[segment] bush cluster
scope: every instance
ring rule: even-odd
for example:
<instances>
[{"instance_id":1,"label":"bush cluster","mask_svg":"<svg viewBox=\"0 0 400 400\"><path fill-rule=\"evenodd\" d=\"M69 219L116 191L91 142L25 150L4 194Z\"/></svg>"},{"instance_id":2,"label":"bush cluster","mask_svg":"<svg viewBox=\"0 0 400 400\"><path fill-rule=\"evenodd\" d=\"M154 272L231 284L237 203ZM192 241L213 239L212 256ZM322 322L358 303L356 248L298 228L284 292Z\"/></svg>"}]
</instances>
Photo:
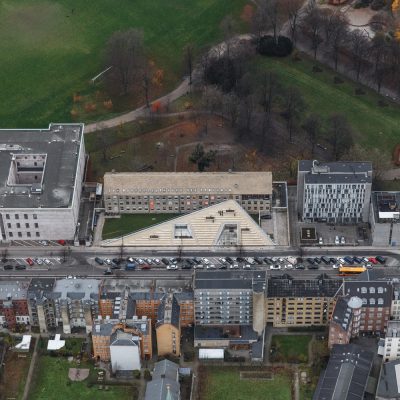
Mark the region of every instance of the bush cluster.
<instances>
[{"instance_id":1,"label":"bush cluster","mask_svg":"<svg viewBox=\"0 0 400 400\"><path fill-rule=\"evenodd\" d=\"M267 35L260 38L257 48L257 50L261 55L281 57L285 57L291 54L293 49L293 45L292 41L288 38L284 36L278 36L277 41L273 36Z\"/></svg>"}]
</instances>

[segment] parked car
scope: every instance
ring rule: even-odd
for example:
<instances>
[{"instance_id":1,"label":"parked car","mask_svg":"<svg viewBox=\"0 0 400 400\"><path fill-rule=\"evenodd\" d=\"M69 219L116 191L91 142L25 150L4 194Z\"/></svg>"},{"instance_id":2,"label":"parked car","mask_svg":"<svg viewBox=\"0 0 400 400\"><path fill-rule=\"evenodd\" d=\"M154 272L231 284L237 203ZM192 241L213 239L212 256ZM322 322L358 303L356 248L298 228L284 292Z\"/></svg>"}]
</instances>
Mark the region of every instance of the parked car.
<instances>
[{"instance_id":1,"label":"parked car","mask_svg":"<svg viewBox=\"0 0 400 400\"><path fill-rule=\"evenodd\" d=\"M368 257L368 261L375 265L379 263L378 262L375 257L370 257L369 259Z\"/></svg>"},{"instance_id":2,"label":"parked car","mask_svg":"<svg viewBox=\"0 0 400 400\"><path fill-rule=\"evenodd\" d=\"M107 268L104 272L103 274L106 275L112 275L113 273L111 269L109 268Z\"/></svg>"},{"instance_id":3,"label":"parked car","mask_svg":"<svg viewBox=\"0 0 400 400\"><path fill-rule=\"evenodd\" d=\"M335 245L339 245L340 243L340 241L339 236L335 236Z\"/></svg>"},{"instance_id":4,"label":"parked car","mask_svg":"<svg viewBox=\"0 0 400 400\"><path fill-rule=\"evenodd\" d=\"M43 260L39 258L36 258L34 261L37 263L35 264L42 265L43 264Z\"/></svg>"},{"instance_id":5,"label":"parked car","mask_svg":"<svg viewBox=\"0 0 400 400\"><path fill-rule=\"evenodd\" d=\"M314 259L312 258L307 258L307 262L312 265L316 264L315 263Z\"/></svg>"},{"instance_id":6,"label":"parked car","mask_svg":"<svg viewBox=\"0 0 400 400\"><path fill-rule=\"evenodd\" d=\"M384 257L378 255L378 256L375 257L376 260L381 264L385 264L386 260Z\"/></svg>"},{"instance_id":7,"label":"parked car","mask_svg":"<svg viewBox=\"0 0 400 400\"><path fill-rule=\"evenodd\" d=\"M259 257L254 257L254 261L258 264L263 264L263 259L262 259Z\"/></svg>"},{"instance_id":8,"label":"parked car","mask_svg":"<svg viewBox=\"0 0 400 400\"><path fill-rule=\"evenodd\" d=\"M161 260L165 265L169 265L170 263L168 259L166 258L162 258L162 260Z\"/></svg>"},{"instance_id":9,"label":"parked car","mask_svg":"<svg viewBox=\"0 0 400 400\"><path fill-rule=\"evenodd\" d=\"M19 265L16 265L15 269L18 270L25 270L26 268L26 266L21 264L17 264Z\"/></svg>"},{"instance_id":10,"label":"parked car","mask_svg":"<svg viewBox=\"0 0 400 400\"><path fill-rule=\"evenodd\" d=\"M136 263L132 262L128 262L125 267L125 270L135 270L137 265Z\"/></svg>"},{"instance_id":11,"label":"parked car","mask_svg":"<svg viewBox=\"0 0 400 400\"><path fill-rule=\"evenodd\" d=\"M111 259L105 259L104 261L106 265L111 265L112 263Z\"/></svg>"},{"instance_id":12,"label":"parked car","mask_svg":"<svg viewBox=\"0 0 400 400\"><path fill-rule=\"evenodd\" d=\"M206 264L206 268L209 269L216 269L216 266L213 264Z\"/></svg>"},{"instance_id":13,"label":"parked car","mask_svg":"<svg viewBox=\"0 0 400 400\"><path fill-rule=\"evenodd\" d=\"M233 264L234 261L233 260L231 257L226 257L225 260L226 258L226 262L230 263L228 264Z\"/></svg>"},{"instance_id":14,"label":"parked car","mask_svg":"<svg viewBox=\"0 0 400 400\"><path fill-rule=\"evenodd\" d=\"M322 256L321 259L326 265L330 264L330 259L328 257L324 256Z\"/></svg>"},{"instance_id":15,"label":"parked car","mask_svg":"<svg viewBox=\"0 0 400 400\"><path fill-rule=\"evenodd\" d=\"M52 265L52 262L48 259L44 259L44 263L49 266L50 265Z\"/></svg>"},{"instance_id":16,"label":"parked car","mask_svg":"<svg viewBox=\"0 0 400 400\"><path fill-rule=\"evenodd\" d=\"M196 264L194 267L194 269L204 269L204 265L202 264Z\"/></svg>"},{"instance_id":17,"label":"parked car","mask_svg":"<svg viewBox=\"0 0 400 400\"><path fill-rule=\"evenodd\" d=\"M13 270L14 267L11 265L4 265L3 269L6 270Z\"/></svg>"},{"instance_id":18,"label":"parked car","mask_svg":"<svg viewBox=\"0 0 400 400\"><path fill-rule=\"evenodd\" d=\"M30 266L33 266L34 265L34 261L30 258L27 258L26 261Z\"/></svg>"},{"instance_id":19,"label":"parked car","mask_svg":"<svg viewBox=\"0 0 400 400\"><path fill-rule=\"evenodd\" d=\"M295 269L297 269L304 270L305 268L306 267L302 264L296 264Z\"/></svg>"},{"instance_id":20,"label":"parked car","mask_svg":"<svg viewBox=\"0 0 400 400\"><path fill-rule=\"evenodd\" d=\"M345 242L346 244L345 239L343 235L340 240L341 244L345 244Z\"/></svg>"},{"instance_id":21,"label":"parked car","mask_svg":"<svg viewBox=\"0 0 400 400\"><path fill-rule=\"evenodd\" d=\"M219 267L217 268L222 270L223 269L227 269L227 265L225 264L221 264L218 266Z\"/></svg>"},{"instance_id":22,"label":"parked car","mask_svg":"<svg viewBox=\"0 0 400 400\"><path fill-rule=\"evenodd\" d=\"M154 264L153 263L153 260L149 258L145 260L147 261L146 262L150 265Z\"/></svg>"},{"instance_id":23,"label":"parked car","mask_svg":"<svg viewBox=\"0 0 400 400\"><path fill-rule=\"evenodd\" d=\"M321 236L319 239L319 245L323 245L323 239Z\"/></svg>"},{"instance_id":24,"label":"parked car","mask_svg":"<svg viewBox=\"0 0 400 400\"><path fill-rule=\"evenodd\" d=\"M354 264L354 261L352 257L348 256L345 256L347 257L344 257L344 259L346 263L351 265Z\"/></svg>"},{"instance_id":25,"label":"parked car","mask_svg":"<svg viewBox=\"0 0 400 400\"><path fill-rule=\"evenodd\" d=\"M104 265L104 263L103 259L99 258L100 257L95 257L95 262L100 265Z\"/></svg>"},{"instance_id":26,"label":"parked car","mask_svg":"<svg viewBox=\"0 0 400 400\"><path fill-rule=\"evenodd\" d=\"M155 260L154 258L154 262L156 265L160 265L161 263L161 261L160 260L156 258Z\"/></svg>"},{"instance_id":27,"label":"parked car","mask_svg":"<svg viewBox=\"0 0 400 400\"><path fill-rule=\"evenodd\" d=\"M64 240L58 240L57 243L63 246L67 245L66 244L66 241Z\"/></svg>"},{"instance_id":28,"label":"parked car","mask_svg":"<svg viewBox=\"0 0 400 400\"><path fill-rule=\"evenodd\" d=\"M321 259L319 257L315 257L314 259L315 263L320 264L321 263Z\"/></svg>"},{"instance_id":29,"label":"parked car","mask_svg":"<svg viewBox=\"0 0 400 400\"><path fill-rule=\"evenodd\" d=\"M335 264L336 264L337 260L336 258L332 257L330 259L330 263Z\"/></svg>"},{"instance_id":30,"label":"parked car","mask_svg":"<svg viewBox=\"0 0 400 400\"><path fill-rule=\"evenodd\" d=\"M358 264L361 264L363 260L361 258L357 257L353 257L353 261Z\"/></svg>"},{"instance_id":31,"label":"parked car","mask_svg":"<svg viewBox=\"0 0 400 400\"><path fill-rule=\"evenodd\" d=\"M144 264L140 264L140 268L143 270L150 270L151 268L152 267L148 264L142 263Z\"/></svg>"},{"instance_id":32,"label":"parked car","mask_svg":"<svg viewBox=\"0 0 400 400\"><path fill-rule=\"evenodd\" d=\"M38 242L40 243L38 244L40 244L44 246L48 246L49 244L50 243L46 240L42 240Z\"/></svg>"},{"instance_id":33,"label":"parked car","mask_svg":"<svg viewBox=\"0 0 400 400\"><path fill-rule=\"evenodd\" d=\"M315 264L311 265L310 266L309 264L308 269L319 269L319 266Z\"/></svg>"},{"instance_id":34,"label":"parked car","mask_svg":"<svg viewBox=\"0 0 400 400\"><path fill-rule=\"evenodd\" d=\"M188 263L184 263L186 264L183 264L181 268L184 270L188 270L192 269L192 265Z\"/></svg>"},{"instance_id":35,"label":"parked car","mask_svg":"<svg viewBox=\"0 0 400 400\"><path fill-rule=\"evenodd\" d=\"M177 270L178 268L179 267L175 264L171 264L167 266L166 269L169 270Z\"/></svg>"}]
</instances>

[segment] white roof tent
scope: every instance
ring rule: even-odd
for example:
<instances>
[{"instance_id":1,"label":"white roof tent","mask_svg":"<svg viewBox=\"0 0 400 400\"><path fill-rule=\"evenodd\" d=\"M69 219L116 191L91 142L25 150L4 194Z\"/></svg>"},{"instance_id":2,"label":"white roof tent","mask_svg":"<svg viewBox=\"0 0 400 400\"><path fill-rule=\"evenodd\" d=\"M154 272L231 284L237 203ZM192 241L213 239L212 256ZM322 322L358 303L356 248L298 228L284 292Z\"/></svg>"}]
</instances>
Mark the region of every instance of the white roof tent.
<instances>
[{"instance_id":1,"label":"white roof tent","mask_svg":"<svg viewBox=\"0 0 400 400\"><path fill-rule=\"evenodd\" d=\"M199 359L224 359L224 349L215 348L211 348L207 349L199 349Z\"/></svg>"},{"instance_id":2,"label":"white roof tent","mask_svg":"<svg viewBox=\"0 0 400 400\"><path fill-rule=\"evenodd\" d=\"M65 346L65 340L61 340L61 335L56 333L54 341L49 339L48 342L47 350L51 351L54 350L59 350Z\"/></svg>"},{"instance_id":3,"label":"white roof tent","mask_svg":"<svg viewBox=\"0 0 400 400\"><path fill-rule=\"evenodd\" d=\"M25 351L29 351L31 342L32 335L23 335L22 341L18 344L15 347L16 350Z\"/></svg>"}]
</instances>

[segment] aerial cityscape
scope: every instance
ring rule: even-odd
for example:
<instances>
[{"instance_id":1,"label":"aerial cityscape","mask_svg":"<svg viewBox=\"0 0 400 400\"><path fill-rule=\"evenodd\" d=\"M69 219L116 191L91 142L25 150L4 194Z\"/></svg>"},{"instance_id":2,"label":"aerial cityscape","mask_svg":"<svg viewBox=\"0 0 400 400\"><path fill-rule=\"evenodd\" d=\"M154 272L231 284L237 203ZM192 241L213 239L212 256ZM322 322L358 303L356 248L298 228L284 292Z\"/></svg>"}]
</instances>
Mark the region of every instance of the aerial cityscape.
<instances>
[{"instance_id":1,"label":"aerial cityscape","mask_svg":"<svg viewBox=\"0 0 400 400\"><path fill-rule=\"evenodd\" d=\"M190 0L152 1L0 0L0 82L0 400L400 400L400 0Z\"/></svg>"}]
</instances>

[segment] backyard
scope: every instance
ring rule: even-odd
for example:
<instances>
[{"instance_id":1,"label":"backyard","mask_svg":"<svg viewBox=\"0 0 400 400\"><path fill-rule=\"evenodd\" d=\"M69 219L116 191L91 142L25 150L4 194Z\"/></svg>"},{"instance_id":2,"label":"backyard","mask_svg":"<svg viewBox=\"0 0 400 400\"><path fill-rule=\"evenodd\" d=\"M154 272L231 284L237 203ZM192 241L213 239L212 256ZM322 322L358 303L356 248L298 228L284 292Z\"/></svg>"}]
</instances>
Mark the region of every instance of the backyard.
<instances>
[{"instance_id":1,"label":"backyard","mask_svg":"<svg viewBox=\"0 0 400 400\"><path fill-rule=\"evenodd\" d=\"M150 226L155 225L174 218L180 214L169 213L171 214L148 214L122 214L120 218L109 218L105 219L105 223L103 228L102 237L104 239L109 239L123 235L125 235Z\"/></svg>"},{"instance_id":2,"label":"backyard","mask_svg":"<svg viewBox=\"0 0 400 400\"><path fill-rule=\"evenodd\" d=\"M298 88L303 95L308 106L308 111L318 114L321 118L326 120L331 113L339 113L345 115L353 128L355 135L354 139L363 146L372 147L377 147L388 156L400 141L398 132L400 128L400 107L373 91L359 85L341 76L337 81L342 83L335 83L334 79L339 75L327 67L315 62L305 55L300 53L297 57L276 58L268 57L258 57L255 63L257 68L269 70L275 72L284 86L293 86ZM316 64L321 72L314 72L313 68ZM356 89L361 90L360 94L356 94Z\"/></svg>"},{"instance_id":3,"label":"backyard","mask_svg":"<svg viewBox=\"0 0 400 400\"><path fill-rule=\"evenodd\" d=\"M159 0L148 1L140 0L133 2L129 0L120 0L117 8L106 0L87 0L78 2L74 0L37 1L25 0L14 1L0 0L0 50L3 55L0 76L2 87L0 98L0 118L4 127L46 127L49 122L66 122L71 120L74 93L98 92L99 88L90 86L88 81L104 69L102 52L106 42L113 32L130 28L141 28L144 33L144 42L148 57L156 67L163 71L162 92L166 92L176 85L182 75L182 55L184 46L190 43L200 48L217 41L222 36L220 23L226 14L239 15L246 2L245 0L233 0L228 2L217 0L171 0L167 2ZM114 113L124 110L113 109ZM122 108L131 104L122 104Z\"/></svg>"},{"instance_id":4,"label":"backyard","mask_svg":"<svg viewBox=\"0 0 400 400\"><path fill-rule=\"evenodd\" d=\"M242 369L231 367L209 367L201 375L199 386L201 389L200 400L242 400L246 399L257 400L291 400L291 379L290 375L287 371L275 369L270 371L253 370L259 375L263 373L267 377L272 379L257 378L259 379L251 379L243 378L240 373Z\"/></svg>"},{"instance_id":5,"label":"backyard","mask_svg":"<svg viewBox=\"0 0 400 400\"><path fill-rule=\"evenodd\" d=\"M136 399L136 389L133 387L117 386L101 385L101 390L98 384L89 384L93 379L95 372L91 366L82 364L79 368L91 368L90 377L83 381L70 381L68 377L69 368L76 367L75 363L69 361L63 357L41 356L39 359L29 397L30 400L68 400L74 399L85 400L90 400L94 399L101 400L132 400Z\"/></svg>"},{"instance_id":6,"label":"backyard","mask_svg":"<svg viewBox=\"0 0 400 400\"><path fill-rule=\"evenodd\" d=\"M308 335L273 335L271 343L270 362L304 363L308 362L308 349L312 336Z\"/></svg>"}]
</instances>

